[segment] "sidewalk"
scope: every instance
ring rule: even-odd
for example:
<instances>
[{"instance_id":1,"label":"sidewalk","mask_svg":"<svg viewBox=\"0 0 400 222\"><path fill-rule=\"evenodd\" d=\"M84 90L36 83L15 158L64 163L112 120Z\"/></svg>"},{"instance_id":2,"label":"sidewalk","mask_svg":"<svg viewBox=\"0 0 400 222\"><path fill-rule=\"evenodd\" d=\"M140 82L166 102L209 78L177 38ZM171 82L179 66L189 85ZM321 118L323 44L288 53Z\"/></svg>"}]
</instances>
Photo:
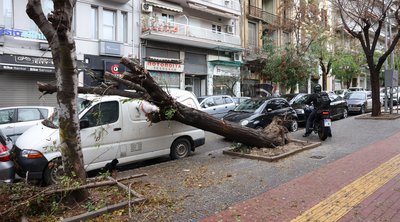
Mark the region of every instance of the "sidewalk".
<instances>
[{"instance_id":1,"label":"sidewalk","mask_svg":"<svg viewBox=\"0 0 400 222\"><path fill-rule=\"evenodd\" d=\"M205 222L224 221L266 221L270 222L295 221L400 221L400 132L392 136L370 145L343 158L322 167L305 175L292 180L258 196L236 204L227 209L201 221Z\"/></svg>"}]
</instances>

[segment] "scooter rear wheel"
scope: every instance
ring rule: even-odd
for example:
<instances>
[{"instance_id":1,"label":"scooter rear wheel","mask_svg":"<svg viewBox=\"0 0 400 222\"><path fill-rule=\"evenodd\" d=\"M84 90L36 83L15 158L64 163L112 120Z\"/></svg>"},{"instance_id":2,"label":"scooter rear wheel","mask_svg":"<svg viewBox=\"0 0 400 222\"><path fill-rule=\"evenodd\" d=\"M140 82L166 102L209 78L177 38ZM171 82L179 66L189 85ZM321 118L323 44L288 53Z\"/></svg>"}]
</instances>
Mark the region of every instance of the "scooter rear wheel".
<instances>
[{"instance_id":1,"label":"scooter rear wheel","mask_svg":"<svg viewBox=\"0 0 400 222\"><path fill-rule=\"evenodd\" d=\"M319 128L318 135L320 139L320 140L325 141L327 139L329 132L329 127L321 127L321 128L320 130Z\"/></svg>"}]
</instances>

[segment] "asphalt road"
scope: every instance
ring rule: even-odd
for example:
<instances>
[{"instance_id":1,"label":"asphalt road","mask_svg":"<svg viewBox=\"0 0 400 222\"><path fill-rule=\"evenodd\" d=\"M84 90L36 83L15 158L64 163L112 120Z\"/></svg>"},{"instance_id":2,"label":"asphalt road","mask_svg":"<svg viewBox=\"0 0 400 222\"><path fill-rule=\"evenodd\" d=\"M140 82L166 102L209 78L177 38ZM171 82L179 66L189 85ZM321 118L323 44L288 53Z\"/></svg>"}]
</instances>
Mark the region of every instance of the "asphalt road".
<instances>
[{"instance_id":1,"label":"asphalt road","mask_svg":"<svg viewBox=\"0 0 400 222\"><path fill-rule=\"evenodd\" d=\"M353 115L346 119L332 122L332 131L333 137L326 140L319 147L301 152L276 162L267 162L229 156L222 154L223 149L228 149L231 143L220 136L212 133L207 133L206 144L198 148L192 156L180 160L170 161L166 158L150 162L142 163L134 169L121 172L120 176L144 172L150 174L144 179L151 183L159 184L182 200L181 210L172 217L171 221L195 221L207 217L240 201L253 197L331 162L337 160L370 144L392 135L400 130L400 119L394 120L377 120L355 119ZM299 131L289 134L289 137L304 140L302 136L305 130L301 129ZM317 134L312 134L306 139L310 141L319 141Z\"/></svg>"}]
</instances>

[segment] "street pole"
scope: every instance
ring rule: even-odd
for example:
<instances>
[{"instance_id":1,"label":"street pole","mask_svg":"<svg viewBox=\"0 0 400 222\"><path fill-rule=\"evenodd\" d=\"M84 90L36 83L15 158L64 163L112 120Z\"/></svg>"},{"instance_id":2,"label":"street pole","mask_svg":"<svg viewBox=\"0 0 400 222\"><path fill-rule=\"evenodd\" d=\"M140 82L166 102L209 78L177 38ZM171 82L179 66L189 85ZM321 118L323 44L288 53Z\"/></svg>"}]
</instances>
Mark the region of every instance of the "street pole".
<instances>
[{"instance_id":1,"label":"street pole","mask_svg":"<svg viewBox=\"0 0 400 222\"><path fill-rule=\"evenodd\" d=\"M387 112L388 106L387 99L388 101L387 89L386 84L386 80L384 82L384 94L385 92L384 101L384 112ZM387 39L388 35L387 26L387 22L385 18L385 25L384 23L385 29L385 51L387 51L388 47L388 41ZM385 63L385 74L387 69L388 71L388 62L386 58ZM384 77L386 78L386 76Z\"/></svg>"}]
</instances>

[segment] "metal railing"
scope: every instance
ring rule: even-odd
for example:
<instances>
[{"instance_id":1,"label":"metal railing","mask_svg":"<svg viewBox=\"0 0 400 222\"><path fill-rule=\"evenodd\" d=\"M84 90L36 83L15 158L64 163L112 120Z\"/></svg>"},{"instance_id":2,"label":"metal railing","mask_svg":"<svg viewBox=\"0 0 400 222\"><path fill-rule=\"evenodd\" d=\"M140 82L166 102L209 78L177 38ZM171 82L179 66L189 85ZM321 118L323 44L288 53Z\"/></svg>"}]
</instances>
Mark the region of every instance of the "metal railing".
<instances>
[{"instance_id":1,"label":"metal railing","mask_svg":"<svg viewBox=\"0 0 400 222\"><path fill-rule=\"evenodd\" d=\"M239 35L235 35L223 32L220 32L195 26L188 25L184 24L176 23L155 22L155 23L148 22L147 24L143 23L142 28L142 34L150 33L154 32L162 34L163 33L170 35L174 35L182 37L187 37L203 39L208 40L225 43L239 45L241 44L240 37Z\"/></svg>"},{"instance_id":2,"label":"metal railing","mask_svg":"<svg viewBox=\"0 0 400 222\"><path fill-rule=\"evenodd\" d=\"M280 20L279 16L276 15L265 11L260 8L255 6L249 5L249 14L250 16L258 18L270 24L274 25L278 25L280 24Z\"/></svg>"}]
</instances>

